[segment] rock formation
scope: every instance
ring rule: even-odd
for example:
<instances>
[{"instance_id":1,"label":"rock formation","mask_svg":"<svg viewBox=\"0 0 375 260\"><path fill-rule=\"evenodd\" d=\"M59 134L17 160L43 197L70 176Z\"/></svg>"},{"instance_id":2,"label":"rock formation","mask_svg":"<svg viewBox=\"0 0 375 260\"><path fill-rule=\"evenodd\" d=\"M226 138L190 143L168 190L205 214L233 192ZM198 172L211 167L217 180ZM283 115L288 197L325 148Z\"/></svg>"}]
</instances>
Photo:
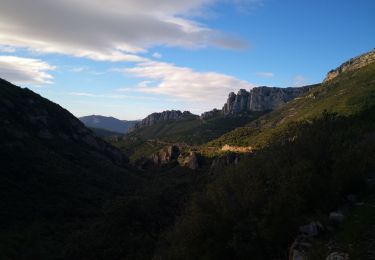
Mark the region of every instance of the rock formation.
<instances>
[{"instance_id":1,"label":"rock formation","mask_svg":"<svg viewBox=\"0 0 375 260\"><path fill-rule=\"evenodd\" d=\"M183 145L176 144L174 145L167 146L163 148L158 152L154 154L150 158L153 164L153 165L160 166L166 165L172 163L177 163L181 166L191 168L189 169L195 170L199 169L200 165L200 155L193 151L189 151L188 153L182 151L185 146ZM140 162L144 165L146 165L145 161Z\"/></svg>"},{"instance_id":2,"label":"rock formation","mask_svg":"<svg viewBox=\"0 0 375 260\"><path fill-rule=\"evenodd\" d=\"M198 154L190 150L189 155L186 156L180 155L178 159L178 162L180 165L181 166L187 167L193 170L198 170L200 166L199 159L199 158Z\"/></svg>"},{"instance_id":3,"label":"rock formation","mask_svg":"<svg viewBox=\"0 0 375 260\"><path fill-rule=\"evenodd\" d=\"M152 156L152 161L153 159L154 164L160 165L167 164L171 162L176 161L180 155L180 147L173 145L171 146L165 147L162 149L157 153Z\"/></svg>"},{"instance_id":4,"label":"rock formation","mask_svg":"<svg viewBox=\"0 0 375 260\"><path fill-rule=\"evenodd\" d=\"M266 87L262 86L251 89L250 92L242 89L236 94L232 92L229 95L226 103L223 107L222 112L225 115L234 115L245 112L256 111L264 111L273 110L278 108L297 97L307 92L311 89L311 86L308 86L296 88L286 88Z\"/></svg>"},{"instance_id":5,"label":"rock formation","mask_svg":"<svg viewBox=\"0 0 375 260\"><path fill-rule=\"evenodd\" d=\"M367 65L371 63L375 62L375 49L373 49L373 50L369 52L353 58L346 62L342 64L337 68L333 70L329 71L326 77L323 82L325 82L331 80L335 78L342 73L348 71L352 71L358 69Z\"/></svg>"},{"instance_id":6,"label":"rock formation","mask_svg":"<svg viewBox=\"0 0 375 260\"><path fill-rule=\"evenodd\" d=\"M153 113L149 115L141 121L135 124L134 129L137 129L142 127L149 126L153 125L161 121L179 120L184 119L197 117L199 117L187 111L182 112L178 110L167 110L169 111L165 111L158 113Z\"/></svg>"},{"instance_id":7,"label":"rock formation","mask_svg":"<svg viewBox=\"0 0 375 260\"><path fill-rule=\"evenodd\" d=\"M212 111L205 112L201 114L200 118L203 120L215 117L216 116L221 115L221 110L219 110L215 108L216 109L210 110Z\"/></svg>"}]
</instances>

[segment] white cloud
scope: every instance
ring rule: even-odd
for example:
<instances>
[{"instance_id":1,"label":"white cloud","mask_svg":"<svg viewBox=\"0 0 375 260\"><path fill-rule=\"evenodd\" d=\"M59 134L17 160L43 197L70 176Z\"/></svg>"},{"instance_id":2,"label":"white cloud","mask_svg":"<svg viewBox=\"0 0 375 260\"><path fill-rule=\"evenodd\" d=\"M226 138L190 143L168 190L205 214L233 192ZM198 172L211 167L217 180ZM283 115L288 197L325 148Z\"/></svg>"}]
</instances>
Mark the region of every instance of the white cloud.
<instances>
[{"instance_id":1,"label":"white cloud","mask_svg":"<svg viewBox=\"0 0 375 260\"><path fill-rule=\"evenodd\" d=\"M47 63L38 59L24 58L13 56L0 56L0 77L17 84L45 84L52 83L53 76L47 72L56 69Z\"/></svg>"},{"instance_id":2,"label":"white cloud","mask_svg":"<svg viewBox=\"0 0 375 260\"><path fill-rule=\"evenodd\" d=\"M76 96L90 97L94 97L97 95L91 94L93 93L83 92L70 92L69 95Z\"/></svg>"},{"instance_id":3,"label":"white cloud","mask_svg":"<svg viewBox=\"0 0 375 260\"><path fill-rule=\"evenodd\" d=\"M304 76L300 75L297 75L293 77L293 87L299 87L303 86L307 84L306 82L306 78Z\"/></svg>"},{"instance_id":4,"label":"white cloud","mask_svg":"<svg viewBox=\"0 0 375 260\"><path fill-rule=\"evenodd\" d=\"M71 92L68 94L72 96L85 97L101 98L114 99L131 99L150 100L156 100L158 99L154 97L144 96L127 95L107 94L95 94L87 92Z\"/></svg>"},{"instance_id":5,"label":"white cloud","mask_svg":"<svg viewBox=\"0 0 375 260\"><path fill-rule=\"evenodd\" d=\"M146 60L135 53L146 52L148 47L160 45L177 46L191 48L197 48L209 46L237 49L245 48L247 43L239 39L211 29L188 18L198 10L202 12L206 7L220 0L193 0L187 1L165 0L74 0L56 0L52 1L44 0L1 0L0 17L0 44L6 46L27 48L37 52L52 53L58 53L88 58L101 61L120 61L141 62Z\"/></svg>"},{"instance_id":6,"label":"white cloud","mask_svg":"<svg viewBox=\"0 0 375 260\"><path fill-rule=\"evenodd\" d=\"M274 74L271 72L257 72L256 74L257 76L266 78L270 78L274 77Z\"/></svg>"},{"instance_id":7,"label":"white cloud","mask_svg":"<svg viewBox=\"0 0 375 260\"><path fill-rule=\"evenodd\" d=\"M162 54L161 54L157 52L153 53L152 57L159 59L162 58Z\"/></svg>"},{"instance_id":8,"label":"white cloud","mask_svg":"<svg viewBox=\"0 0 375 260\"><path fill-rule=\"evenodd\" d=\"M202 111L222 106L229 92L238 90L242 88L246 89L250 89L253 85L245 81L239 80L234 77L214 72L198 72L186 67L179 67L169 63L151 61L140 63L136 67L132 68L123 69L123 72L147 80L141 82L136 89L140 92L158 94L169 96L185 102L189 102L193 109L195 105Z\"/></svg>"}]
</instances>

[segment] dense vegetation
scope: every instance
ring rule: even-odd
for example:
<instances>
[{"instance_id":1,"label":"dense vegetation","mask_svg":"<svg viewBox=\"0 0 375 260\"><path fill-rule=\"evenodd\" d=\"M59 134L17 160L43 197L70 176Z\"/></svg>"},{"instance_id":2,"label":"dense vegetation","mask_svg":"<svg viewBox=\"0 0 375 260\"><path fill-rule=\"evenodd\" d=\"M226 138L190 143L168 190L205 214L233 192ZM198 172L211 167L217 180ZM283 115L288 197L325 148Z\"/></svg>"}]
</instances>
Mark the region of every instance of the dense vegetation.
<instances>
[{"instance_id":1,"label":"dense vegetation","mask_svg":"<svg viewBox=\"0 0 375 260\"><path fill-rule=\"evenodd\" d=\"M293 242L299 226L315 219L320 219L336 208L347 194L357 193L365 187L364 179L375 165L375 140L366 135L375 131L375 109L373 108L360 115L352 117L341 117L326 112L317 119L290 124L283 132L272 138L268 147L257 152L256 156L243 161L238 165L228 169L203 192L196 194L185 216L180 219L173 231L168 234L161 255L168 259L250 259L271 259L283 257L288 246Z\"/></svg>"}]
</instances>

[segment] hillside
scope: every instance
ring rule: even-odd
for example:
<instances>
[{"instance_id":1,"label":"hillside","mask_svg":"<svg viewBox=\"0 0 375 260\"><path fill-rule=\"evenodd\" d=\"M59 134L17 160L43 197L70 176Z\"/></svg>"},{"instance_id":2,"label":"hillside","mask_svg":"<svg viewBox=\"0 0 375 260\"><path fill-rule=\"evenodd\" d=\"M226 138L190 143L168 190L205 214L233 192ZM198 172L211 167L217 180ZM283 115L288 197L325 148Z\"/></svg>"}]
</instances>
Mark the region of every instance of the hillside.
<instances>
[{"instance_id":1,"label":"hillside","mask_svg":"<svg viewBox=\"0 0 375 260\"><path fill-rule=\"evenodd\" d=\"M0 78L0 198L0 259L151 259L160 233L165 229L171 226L192 192L204 186L206 176L196 174L188 169L174 169L154 170L150 172L140 172L128 165L128 159L119 150L102 140L65 109L28 89L22 89Z\"/></svg>"},{"instance_id":2,"label":"hillside","mask_svg":"<svg viewBox=\"0 0 375 260\"><path fill-rule=\"evenodd\" d=\"M359 69L342 73L335 78L319 85L306 94L290 102L285 106L261 117L255 121L243 127L238 128L209 143L208 146L220 147L226 144L233 145L260 147L265 145L270 137L289 123L315 117L319 115L325 110L347 116L359 113L373 106L375 103L374 99L375 95L375 62Z\"/></svg>"},{"instance_id":3,"label":"hillside","mask_svg":"<svg viewBox=\"0 0 375 260\"><path fill-rule=\"evenodd\" d=\"M116 133L123 134L127 133L138 121L130 121L120 120L113 117L108 117L97 115L93 115L89 116L86 116L78 118L84 123L86 127L97 129L101 129Z\"/></svg>"},{"instance_id":4,"label":"hillside","mask_svg":"<svg viewBox=\"0 0 375 260\"><path fill-rule=\"evenodd\" d=\"M49 255L51 250L59 250L66 236L77 228L74 223L83 221L100 208L103 202L108 199L113 198L115 194L125 194L129 192L133 177L129 175L127 159L121 152L96 136L68 111L27 89L22 89L0 79L0 162L1 166L0 183L1 210L0 219L0 259L30 259L41 254ZM23 258L19 252L23 252ZM52 237L55 242L51 243Z\"/></svg>"},{"instance_id":5,"label":"hillside","mask_svg":"<svg viewBox=\"0 0 375 260\"><path fill-rule=\"evenodd\" d=\"M217 115L206 119L202 119L195 117L179 120L174 120L159 122L150 126L146 126L136 129L130 133L123 137L115 138L109 138L108 140L123 151L133 159L137 159L141 157L150 155L166 145L176 143L182 143L191 146L203 144L220 136L227 132L244 125L249 122L257 118L265 112L252 112L233 117L226 117L221 115Z\"/></svg>"},{"instance_id":6,"label":"hillside","mask_svg":"<svg viewBox=\"0 0 375 260\"><path fill-rule=\"evenodd\" d=\"M91 130L99 137L103 138L107 138L109 137L122 135L121 133L115 132L110 131L105 129L99 128L89 127L87 127Z\"/></svg>"}]
</instances>

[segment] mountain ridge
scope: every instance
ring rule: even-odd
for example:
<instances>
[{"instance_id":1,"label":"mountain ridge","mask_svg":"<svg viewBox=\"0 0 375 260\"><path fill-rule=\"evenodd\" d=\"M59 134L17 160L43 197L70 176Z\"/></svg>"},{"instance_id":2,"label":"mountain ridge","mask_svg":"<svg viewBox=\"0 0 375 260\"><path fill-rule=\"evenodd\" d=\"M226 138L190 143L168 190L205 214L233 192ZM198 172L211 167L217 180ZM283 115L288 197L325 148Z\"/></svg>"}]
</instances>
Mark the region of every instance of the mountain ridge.
<instances>
[{"instance_id":1,"label":"mountain ridge","mask_svg":"<svg viewBox=\"0 0 375 260\"><path fill-rule=\"evenodd\" d=\"M87 116L79 117L79 120L83 122L88 128L102 129L117 133L124 134L128 132L138 121L139 120L120 120L116 118L98 115L91 115Z\"/></svg>"},{"instance_id":2,"label":"mountain ridge","mask_svg":"<svg viewBox=\"0 0 375 260\"><path fill-rule=\"evenodd\" d=\"M150 114L140 121L135 124L131 131L144 127L149 126L151 126L159 122L164 121L170 121L181 120L185 119L198 118L198 116L193 114L189 111L186 111L182 112L179 110L164 110L166 111L159 112L155 112Z\"/></svg>"},{"instance_id":3,"label":"mountain ridge","mask_svg":"<svg viewBox=\"0 0 375 260\"><path fill-rule=\"evenodd\" d=\"M332 70L327 73L326 77L323 82L326 82L335 78L342 73L348 71L352 71L363 67L374 62L375 62L375 47L374 49L366 53L357 56L348 60L343 63L338 67L337 68Z\"/></svg>"}]
</instances>

